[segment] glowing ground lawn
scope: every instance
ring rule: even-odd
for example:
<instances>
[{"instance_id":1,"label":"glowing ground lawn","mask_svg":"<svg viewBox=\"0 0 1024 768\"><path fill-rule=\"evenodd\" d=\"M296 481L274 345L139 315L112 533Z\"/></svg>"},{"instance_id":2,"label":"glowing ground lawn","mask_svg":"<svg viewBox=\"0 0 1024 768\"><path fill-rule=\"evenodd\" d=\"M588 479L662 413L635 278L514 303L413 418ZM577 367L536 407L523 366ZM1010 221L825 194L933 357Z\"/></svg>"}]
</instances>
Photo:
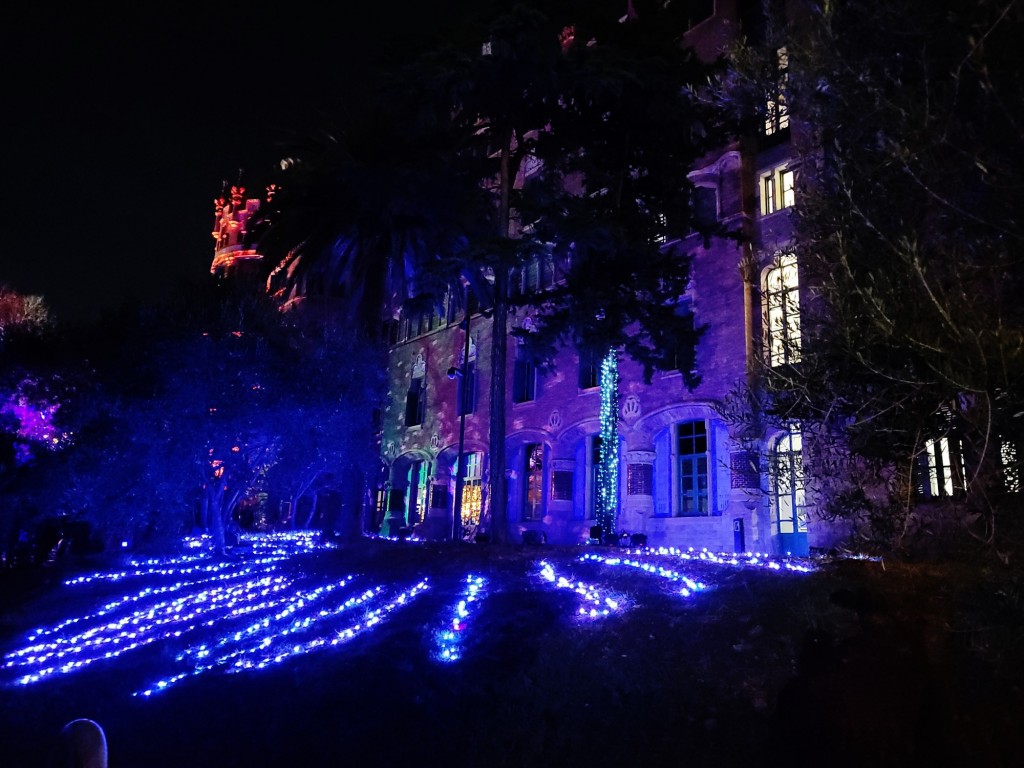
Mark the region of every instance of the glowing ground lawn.
<instances>
[{"instance_id":1,"label":"glowing ground lawn","mask_svg":"<svg viewBox=\"0 0 1024 768\"><path fill-rule=\"evenodd\" d=\"M124 568L87 574L66 580L61 587L71 593L123 584L124 594L101 600L91 609L25 633L19 646L6 651L1 669L7 687L27 686L79 671L94 664L113 664L127 653L141 653L146 646L158 646L166 669L133 693L145 699L191 678L211 672L235 673L257 670L337 649L389 621L433 587L428 579L373 583L356 572L337 578L313 577L288 567L296 556L332 546L319 543L312 533L243 538L231 562L212 558L208 539L186 540L187 555L129 562ZM571 614L577 621L616 616L644 597L626 594L613 586L616 570L635 570L655 588L683 599L696 599L709 589L706 582L686 568L754 568L801 573L812 569L806 562L774 560L764 555L715 555L707 552L634 549L590 551L572 558L535 560L529 572L507 574L512 583L497 585L506 590L538 581L545 590L566 590L576 595ZM467 639L493 585L483 575L470 573L461 578L450 595L438 595L445 605L429 632L430 659L448 664L463 659ZM596 574L595 579L583 580L576 569Z\"/></svg>"}]
</instances>

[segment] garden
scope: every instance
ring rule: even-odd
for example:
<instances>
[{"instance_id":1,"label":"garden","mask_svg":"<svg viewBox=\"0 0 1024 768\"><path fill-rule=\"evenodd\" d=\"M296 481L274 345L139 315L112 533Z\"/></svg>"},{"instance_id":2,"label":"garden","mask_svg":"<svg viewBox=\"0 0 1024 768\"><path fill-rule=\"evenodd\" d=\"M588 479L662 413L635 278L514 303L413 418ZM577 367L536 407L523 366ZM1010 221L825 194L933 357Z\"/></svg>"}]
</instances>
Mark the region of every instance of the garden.
<instances>
[{"instance_id":1,"label":"garden","mask_svg":"<svg viewBox=\"0 0 1024 768\"><path fill-rule=\"evenodd\" d=\"M341 544L302 532L246 537L219 556L202 537L183 540L177 551L67 561L1 576L0 763L11 768L46 765L62 725L78 717L96 720L106 732L111 766L460 765L740 765L756 759L771 764L1005 764L1020 750L1020 605L978 569L835 554L809 559L609 546L569 548L439 543L371 538Z\"/></svg>"}]
</instances>

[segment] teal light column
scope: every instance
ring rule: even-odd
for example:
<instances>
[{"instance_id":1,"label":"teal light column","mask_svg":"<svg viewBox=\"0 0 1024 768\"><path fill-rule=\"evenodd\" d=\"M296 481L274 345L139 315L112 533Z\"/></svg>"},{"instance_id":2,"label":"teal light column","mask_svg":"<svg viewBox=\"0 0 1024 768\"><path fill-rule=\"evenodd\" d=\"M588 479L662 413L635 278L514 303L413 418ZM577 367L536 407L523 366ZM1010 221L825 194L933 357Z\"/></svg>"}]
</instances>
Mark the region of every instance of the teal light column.
<instances>
[{"instance_id":1,"label":"teal light column","mask_svg":"<svg viewBox=\"0 0 1024 768\"><path fill-rule=\"evenodd\" d=\"M618 370L617 351L613 349L608 351L601 363L600 382L600 428L601 442L596 517L603 535L615 533L617 524L619 472L618 459L618 393L619 375Z\"/></svg>"}]
</instances>

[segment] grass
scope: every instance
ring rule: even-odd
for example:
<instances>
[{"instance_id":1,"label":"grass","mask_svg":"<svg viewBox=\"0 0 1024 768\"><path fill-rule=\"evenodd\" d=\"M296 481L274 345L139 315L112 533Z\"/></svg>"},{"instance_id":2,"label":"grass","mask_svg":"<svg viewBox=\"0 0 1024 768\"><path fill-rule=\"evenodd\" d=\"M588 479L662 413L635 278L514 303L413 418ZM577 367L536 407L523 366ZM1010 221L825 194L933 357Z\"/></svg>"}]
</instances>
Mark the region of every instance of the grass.
<instances>
[{"instance_id":1,"label":"grass","mask_svg":"<svg viewBox=\"0 0 1024 768\"><path fill-rule=\"evenodd\" d=\"M0 687L0 766L43 766L59 729L75 717L95 718L106 730L112 766L410 766L499 766L864 765L1014 765L1024 750L1021 734L1024 609L1014 574L979 563L917 563L854 559L817 562L815 572L803 574L639 555L634 558L685 572L708 587L686 598L678 595L679 585L638 569L579 560L584 550L541 547L368 542L296 556L289 564L295 577L317 581L357 572L368 583L406 585L427 577L431 587L370 630L328 650L311 652L258 671L230 674L217 670L187 679L154 697L131 696L176 665L175 655L199 636L156 642L120 657L31 685ZM22 646L29 628L87 612L115 591L112 584L69 589L64 580L117 563L65 562L44 570L0 574L0 637L5 655ZM460 662L436 662L437 630L449 622L468 573L485 579L479 600L468 607ZM579 618L580 595L541 579L539 561L547 560L574 585L583 582L611 595L624 608L608 617ZM613 557L624 552L601 547L585 551Z\"/></svg>"}]
</instances>

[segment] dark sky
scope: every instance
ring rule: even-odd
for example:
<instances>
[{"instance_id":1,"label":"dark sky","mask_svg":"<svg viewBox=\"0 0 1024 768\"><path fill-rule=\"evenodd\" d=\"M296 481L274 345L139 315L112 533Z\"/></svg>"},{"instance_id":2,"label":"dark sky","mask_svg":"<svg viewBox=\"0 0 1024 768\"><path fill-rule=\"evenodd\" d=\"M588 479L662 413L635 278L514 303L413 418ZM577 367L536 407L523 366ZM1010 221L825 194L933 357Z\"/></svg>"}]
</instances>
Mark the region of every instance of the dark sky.
<instances>
[{"instance_id":1,"label":"dark sky","mask_svg":"<svg viewBox=\"0 0 1024 768\"><path fill-rule=\"evenodd\" d=\"M406 55L433 30L442 35L465 15L460 9L482 5L464 0L368 0L365 4L292 2L207 3L181 8L169 3L33 3L32 8L4 9L0 33L0 143L3 153L0 211L0 282L24 293L42 294L59 318L86 321L130 298L153 299L187 281L203 280L212 258L213 202L224 180L235 181L241 168L250 190L262 189L282 151L280 142L291 133L320 126L373 67Z\"/></svg>"}]
</instances>

